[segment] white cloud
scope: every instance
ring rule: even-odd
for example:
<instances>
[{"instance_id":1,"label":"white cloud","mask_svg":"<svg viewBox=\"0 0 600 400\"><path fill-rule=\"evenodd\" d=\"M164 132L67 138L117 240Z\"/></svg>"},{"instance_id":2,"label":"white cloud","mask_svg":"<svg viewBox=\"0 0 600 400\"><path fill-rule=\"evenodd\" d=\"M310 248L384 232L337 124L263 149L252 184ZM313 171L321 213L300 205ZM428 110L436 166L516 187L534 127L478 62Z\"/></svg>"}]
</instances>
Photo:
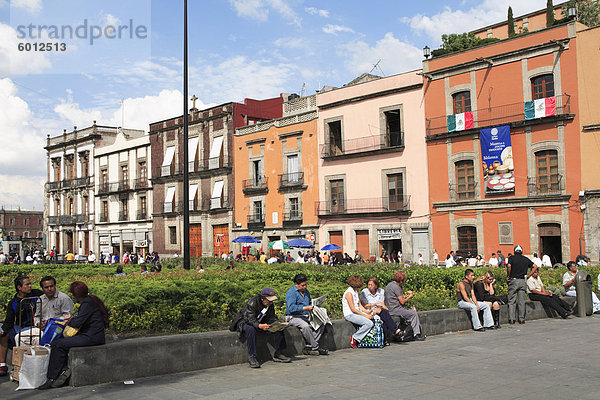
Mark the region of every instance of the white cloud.
<instances>
[{"instance_id":1,"label":"white cloud","mask_svg":"<svg viewBox=\"0 0 600 400\"><path fill-rule=\"evenodd\" d=\"M216 102L240 101L246 97L251 98L263 98L272 97L287 90L289 78L295 71L296 67L286 63L274 63L268 59L250 59L243 56L235 56L214 65L201 65L191 70L191 90L196 89L206 97Z\"/></svg>"},{"instance_id":2,"label":"white cloud","mask_svg":"<svg viewBox=\"0 0 600 400\"><path fill-rule=\"evenodd\" d=\"M517 2L519 4L510 4L515 2L510 0L485 0L478 5L466 10L454 10L448 6L441 11L431 16L420 14L410 17L401 18L402 22L407 23L414 32L426 35L437 44L441 44L441 34L458 33L469 31L501 21L506 20L508 7L512 5L514 15L517 16L536 10L543 9L547 2L543 0L530 0L526 2Z\"/></svg>"},{"instance_id":3,"label":"white cloud","mask_svg":"<svg viewBox=\"0 0 600 400\"><path fill-rule=\"evenodd\" d=\"M371 48L365 41L353 41L342 46L343 54L349 55L347 66L349 70L356 74L369 72L378 61L381 60L379 65L386 75L390 75L420 68L422 59L422 50L410 44L401 41L394 37L393 33L389 32Z\"/></svg>"},{"instance_id":4,"label":"white cloud","mask_svg":"<svg viewBox=\"0 0 600 400\"><path fill-rule=\"evenodd\" d=\"M75 126L82 128L92 125L94 120L100 122L102 119L102 115L100 111L92 109L88 109L82 110L78 103L73 102L72 94L72 90L67 89L67 99L54 107L54 112L58 114L62 118L71 122Z\"/></svg>"},{"instance_id":5,"label":"white cloud","mask_svg":"<svg viewBox=\"0 0 600 400\"><path fill-rule=\"evenodd\" d=\"M229 0L239 16L250 18L260 22L263 22L268 20L270 10L274 11L294 25L301 26L301 17L283 0Z\"/></svg>"},{"instance_id":6,"label":"white cloud","mask_svg":"<svg viewBox=\"0 0 600 400\"><path fill-rule=\"evenodd\" d=\"M173 82L181 81L180 77L181 73L180 68L175 69L153 61L137 61L132 63L124 62L123 66L112 71L111 73L116 81L133 85L150 82L168 84L171 86ZM163 62L167 62L166 58Z\"/></svg>"},{"instance_id":7,"label":"white cloud","mask_svg":"<svg viewBox=\"0 0 600 400\"><path fill-rule=\"evenodd\" d=\"M51 67L51 63L44 52L30 51L19 51L18 44L27 42L23 39L19 40L17 36L17 32L11 26L0 23L0 75L19 75L34 74L43 72Z\"/></svg>"},{"instance_id":8,"label":"white cloud","mask_svg":"<svg viewBox=\"0 0 600 400\"><path fill-rule=\"evenodd\" d=\"M337 33L342 32L350 32L350 33L354 32L354 30L348 27L340 25L328 24L321 29L326 33L329 34L337 35Z\"/></svg>"},{"instance_id":9,"label":"white cloud","mask_svg":"<svg viewBox=\"0 0 600 400\"><path fill-rule=\"evenodd\" d=\"M41 11L42 7L42 0L12 0L10 4L11 7L27 9L26 10L33 14L39 13Z\"/></svg>"},{"instance_id":10,"label":"white cloud","mask_svg":"<svg viewBox=\"0 0 600 400\"><path fill-rule=\"evenodd\" d=\"M282 48L291 49L300 49L309 50L312 48L310 42L306 39L299 37L285 37L277 39L273 42L275 46Z\"/></svg>"},{"instance_id":11,"label":"white cloud","mask_svg":"<svg viewBox=\"0 0 600 400\"><path fill-rule=\"evenodd\" d=\"M329 16L329 11L327 10L322 9L318 9L314 7L309 7L305 8L305 10L308 14L313 15L318 15L321 17L328 18Z\"/></svg>"},{"instance_id":12,"label":"white cloud","mask_svg":"<svg viewBox=\"0 0 600 400\"><path fill-rule=\"evenodd\" d=\"M8 4L9 4L7 0L0 0L0 8L2 8L8 6Z\"/></svg>"},{"instance_id":13,"label":"white cloud","mask_svg":"<svg viewBox=\"0 0 600 400\"><path fill-rule=\"evenodd\" d=\"M31 208L35 206L38 210L42 209L43 197L43 184L46 175L44 146L45 142L42 134L32 123L34 116L26 102L17 95L17 87L9 78L0 79L0 120L2 144L2 156L0 162L0 203L9 207L20 206L24 208Z\"/></svg>"}]
</instances>

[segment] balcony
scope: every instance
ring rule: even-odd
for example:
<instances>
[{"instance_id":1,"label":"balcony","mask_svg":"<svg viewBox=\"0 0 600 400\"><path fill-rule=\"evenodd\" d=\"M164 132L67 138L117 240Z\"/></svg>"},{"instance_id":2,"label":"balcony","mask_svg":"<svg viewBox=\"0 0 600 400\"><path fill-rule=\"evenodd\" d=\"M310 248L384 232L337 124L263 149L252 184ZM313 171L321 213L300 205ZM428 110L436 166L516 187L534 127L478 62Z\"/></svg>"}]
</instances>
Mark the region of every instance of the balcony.
<instances>
[{"instance_id":1,"label":"balcony","mask_svg":"<svg viewBox=\"0 0 600 400\"><path fill-rule=\"evenodd\" d=\"M75 181L73 180L67 179L69 180L62 180L60 183L61 188L70 188L75 186Z\"/></svg>"},{"instance_id":2,"label":"balcony","mask_svg":"<svg viewBox=\"0 0 600 400\"><path fill-rule=\"evenodd\" d=\"M478 188L479 185L478 182L474 182L467 185L463 184L449 184L449 197L450 201L460 201L473 200L477 198Z\"/></svg>"},{"instance_id":3,"label":"balcony","mask_svg":"<svg viewBox=\"0 0 600 400\"><path fill-rule=\"evenodd\" d=\"M304 187L304 172L294 172L296 173L280 174L279 177L279 186L278 190L282 191L286 189L296 189Z\"/></svg>"},{"instance_id":4,"label":"balcony","mask_svg":"<svg viewBox=\"0 0 600 400\"><path fill-rule=\"evenodd\" d=\"M69 215L62 215L58 217L59 219L59 225L74 225L76 220L75 216Z\"/></svg>"},{"instance_id":5,"label":"balcony","mask_svg":"<svg viewBox=\"0 0 600 400\"><path fill-rule=\"evenodd\" d=\"M163 213L177 213L182 211L182 204L178 202L172 201L174 202L163 202L162 205L161 209L163 210Z\"/></svg>"},{"instance_id":6,"label":"balcony","mask_svg":"<svg viewBox=\"0 0 600 400\"><path fill-rule=\"evenodd\" d=\"M248 224L247 222L248 228L248 229L255 230L263 229L265 225L265 214L255 213L254 214L250 214L247 216Z\"/></svg>"},{"instance_id":7,"label":"balcony","mask_svg":"<svg viewBox=\"0 0 600 400\"><path fill-rule=\"evenodd\" d=\"M118 215L118 221L128 221L129 219L129 213L127 212L120 211Z\"/></svg>"},{"instance_id":8,"label":"balcony","mask_svg":"<svg viewBox=\"0 0 600 400\"><path fill-rule=\"evenodd\" d=\"M289 210L284 213L283 222L283 226L295 226L302 225L303 220L303 216L301 211L297 210L293 210L289 211Z\"/></svg>"},{"instance_id":9,"label":"balcony","mask_svg":"<svg viewBox=\"0 0 600 400\"><path fill-rule=\"evenodd\" d=\"M59 217L57 216L48 216L48 225L58 225L59 223Z\"/></svg>"},{"instance_id":10,"label":"balcony","mask_svg":"<svg viewBox=\"0 0 600 400\"><path fill-rule=\"evenodd\" d=\"M145 210L141 210L136 213L136 220L146 220L148 217L147 211Z\"/></svg>"},{"instance_id":11,"label":"balcony","mask_svg":"<svg viewBox=\"0 0 600 400\"><path fill-rule=\"evenodd\" d=\"M79 214L75 216L76 222L78 224L86 224L90 222L91 221L90 214Z\"/></svg>"},{"instance_id":12,"label":"balcony","mask_svg":"<svg viewBox=\"0 0 600 400\"><path fill-rule=\"evenodd\" d=\"M77 178L75 182L75 185L79 187L91 185L91 177L80 177L82 178Z\"/></svg>"},{"instance_id":13,"label":"balcony","mask_svg":"<svg viewBox=\"0 0 600 400\"><path fill-rule=\"evenodd\" d=\"M243 194L262 194L268 192L268 177L259 177L254 179L243 180Z\"/></svg>"},{"instance_id":14,"label":"balcony","mask_svg":"<svg viewBox=\"0 0 600 400\"><path fill-rule=\"evenodd\" d=\"M500 106L483 108L473 111L473 123L474 129L512 123L518 123L525 122L525 102L520 102ZM427 137L432 136L449 133L447 126L447 115L426 119L426 125ZM554 116L541 118L542 121L546 118L554 118L562 116L568 116L570 113L570 94L556 95L556 115ZM530 121L539 121L540 117L536 120L527 120ZM467 132L471 130L466 130L461 132Z\"/></svg>"},{"instance_id":15,"label":"balcony","mask_svg":"<svg viewBox=\"0 0 600 400\"><path fill-rule=\"evenodd\" d=\"M400 151L404 149L404 145L401 133L397 132L390 135L375 135L345 140L337 143L327 142L321 145L320 153L322 159L350 158L348 157L362 156L395 151Z\"/></svg>"},{"instance_id":16,"label":"balcony","mask_svg":"<svg viewBox=\"0 0 600 400\"><path fill-rule=\"evenodd\" d=\"M47 189L50 190L56 190L60 189L60 181L57 181L53 182L48 182L47 185Z\"/></svg>"},{"instance_id":17,"label":"balcony","mask_svg":"<svg viewBox=\"0 0 600 400\"><path fill-rule=\"evenodd\" d=\"M145 189L149 188L149 182L147 178L138 178L134 180L134 184L133 185L134 189L138 190L139 189Z\"/></svg>"},{"instance_id":18,"label":"balcony","mask_svg":"<svg viewBox=\"0 0 600 400\"><path fill-rule=\"evenodd\" d=\"M548 177L528 177L528 196L534 196L559 195L564 191L564 185L563 176L560 174L554 174L549 177L549 180Z\"/></svg>"},{"instance_id":19,"label":"balcony","mask_svg":"<svg viewBox=\"0 0 600 400\"><path fill-rule=\"evenodd\" d=\"M100 214L99 218L99 222L107 222L109 221L108 214Z\"/></svg>"},{"instance_id":20,"label":"balcony","mask_svg":"<svg viewBox=\"0 0 600 400\"><path fill-rule=\"evenodd\" d=\"M110 189L110 184L105 182L98 185L98 194L105 194L109 193Z\"/></svg>"},{"instance_id":21,"label":"balcony","mask_svg":"<svg viewBox=\"0 0 600 400\"><path fill-rule=\"evenodd\" d=\"M207 176L214 174L222 173L222 169L231 169L233 165L232 157L221 156L221 157L203 159L188 162L188 173L199 173ZM168 166L160 167L153 169L153 180L178 176L179 178L183 173L183 163L174 163Z\"/></svg>"},{"instance_id":22,"label":"balcony","mask_svg":"<svg viewBox=\"0 0 600 400\"><path fill-rule=\"evenodd\" d=\"M347 200L325 201L316 202L316 209L315 211L318 216L336 216L361 215L368 214L372 215L391 214L410 214L410 195L405 196L374 198L352 199Z\"/></svg>"}]
</instances>

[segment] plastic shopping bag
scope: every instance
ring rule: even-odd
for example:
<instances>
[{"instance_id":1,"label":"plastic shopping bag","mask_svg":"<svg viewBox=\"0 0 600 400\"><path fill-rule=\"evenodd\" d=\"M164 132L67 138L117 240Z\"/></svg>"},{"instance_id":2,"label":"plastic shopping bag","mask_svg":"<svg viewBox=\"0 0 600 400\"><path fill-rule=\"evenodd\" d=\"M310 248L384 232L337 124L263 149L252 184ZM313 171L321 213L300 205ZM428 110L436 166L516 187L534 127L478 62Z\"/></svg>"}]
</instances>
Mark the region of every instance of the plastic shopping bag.
<instances>
[{"instance_id":1,"label":"plastic shopping bag","mask_svg":"<svg viewBox=\"0 0 600 400\"><path fill-rule=\"evenodd\" d=\"M23 359L19 374L19 385L17 390L26 389L35 389L45 383L47 379L47 373L50 354L50 350L48 347L34 346L31 351L23 355Z\"/></svg>"},{"instance_id":2,"label":"plastic shopping bag","mask_svg":"<svg viewBox=\"0 0 600 400\"><path fill-rule=\"evenodd\" d=\"M67 322L61 319L51 318L47 320L46 324L40 343L43 346L51 343L55 339L61 336L63 332L64 327Z\"/></svg>"},{"instance_id":3,"label":"plastic shopping bag","mask_svg":"<svg viewBox=\"0 0 600 400\"><path fill-rule=\"evenodd\" d=\"M21 330L15 337L15 342L18 346L23 344L26 345L38 345L40 336L40 329L36 327L28 327L21 329Z\"/></svg>"}]
</instances>

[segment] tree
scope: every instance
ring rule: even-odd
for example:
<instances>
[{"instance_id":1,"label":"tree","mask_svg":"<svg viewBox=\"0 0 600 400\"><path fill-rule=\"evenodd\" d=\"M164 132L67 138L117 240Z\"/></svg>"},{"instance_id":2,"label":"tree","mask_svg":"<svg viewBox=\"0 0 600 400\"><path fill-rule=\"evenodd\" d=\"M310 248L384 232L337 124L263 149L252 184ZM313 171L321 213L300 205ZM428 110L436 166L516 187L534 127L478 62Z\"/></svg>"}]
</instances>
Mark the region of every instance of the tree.
<instances>
[{"instance_id":1,"label":"tree","mask_svg":"<svg viewBox=\"0 0 600 400\"><path fill-rule=\"evenodd\" d=\"M589 27L595 27L600 25L599 14L600 16L600 4L595 0L570 0L567 4L562 7L562 14L563 18L568 18L568 9L571 7L575 7L577 11L577 21Z\"/></svg>"},{"instance_id":2,"label":"tree","mask_svg":"<svg viewBox=\"0 0 600 400\"><path fill-rule=\"evenodd\" d=\"M550 27L554 25L555 20L554 15L554 10L553 1L551 0L547 0L546 15L546 27Z\"/></svg>"},{"instance_id":3,"label":"tree","mask_svg":"<svg viewBox=\"0 0 600 400\"><path fill-rule=\"evenodd\" d=\"M514 20L512 7L509 6L508 11L508 36L511 37L515 36L516 34L515 29L515 25Z\"/></svg>"},{"instance_id":4,"label":"tree","mask_svg":"<svg viewBox=\"0 0 600 400\"><path fill-rule=\"evenodd\" d=\"M459 34L442 34L442 44L439 49L432 51L432 56L436 57L442 55L475 47L491 42L499 40L498 38L483 38L476 37L473 32L465 33Z\"/></svg>"}]
</instances>

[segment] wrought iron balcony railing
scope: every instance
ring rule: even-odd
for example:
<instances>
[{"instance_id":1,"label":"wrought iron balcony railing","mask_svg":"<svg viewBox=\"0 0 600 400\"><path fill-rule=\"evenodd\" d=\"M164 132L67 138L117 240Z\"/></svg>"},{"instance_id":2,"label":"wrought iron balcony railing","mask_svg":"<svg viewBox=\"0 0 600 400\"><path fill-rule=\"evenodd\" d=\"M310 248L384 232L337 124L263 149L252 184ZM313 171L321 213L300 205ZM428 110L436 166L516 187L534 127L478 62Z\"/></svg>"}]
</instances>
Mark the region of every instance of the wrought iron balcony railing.
<instances>
[{"instance_id":1,"label":"wrought iron balcony railing","mask_svg":"<svg viewBox=\"0 0 600 400\"><path fill-rule=\"evenodd\" d=\"M128 221L129 219L129 213L127 212L120 211L118 217L118 221Z\"/></svg>"},{"instance_id":2,"label":"wrought iron balcony railing","mask_svg":"<svg viewBox=\"0 0 600 400\"><path fill-rule=\"evenodd\" d=\"M256 193L260 193L268 191L268 177L257 177L259 178L243 180L243 194Z\"/></svg>"},{"instance_id":3,"label":"wrought iron balcony railing","mask_svg":"<svg viewBox=\"0 0 600 400\"><path fill-rule=\"evenodd\" d=\"M449 184L449 197L450 201L472 200L477 198L477 193L479 185L477 181L472 183L462 184Z\"/></svg>"},{"instance_id":4,"label":"wrought iron balcony railing","mask_svg":"<svg viewBox=\"0 0 600 400\"><path fill-rule=\"evenodd\" d=\"M109 221L108 214L100 214L99 218L99 222L107 222Z\"/></svg>"},{"instance_id":5,"label":"wrought iron balcony railing","mask_svg":"<svg viewBox=\"0 0 600 400\"><path fill-rule=\"evenodd\" d=\"M372 213L385 213L406 212L410 211L410 195L399 196L376 198L350 199L341 199L330 201L320 201L316 202L316 215L323 215L351 214Z\"/></svg>"},{"instance_id":6,"label":"wrought iron balcony railing","mask_svg":"<svg viewBox=\"0 0 600 400\"><path fill-rule=\"evenodd\" d=\"M322 158L326 158L354 154L358 155L362 153L395 148L400 148L404 145L402 134L401 132L394 132L388 135L375 135L357 138L349 139L338 142L331 142L329 141L321 145L321 149L320 153Z\"/></svg>"},{"instance_id":7,"label":"wrought iron balcony railing","mask_svg":"<svg viewBox=\"0 0 600 400\"><path fill-rule=\"evenodd\" d=\"M528 195L531 196L549 195L556 194L561 194L564 189L564 185L563 176L560 174L553 174L548 176L534 177L528 177Z\"/></svg>"},{"instance_id":8,"label":"wrought iron balcony railing","mask_svg":"<svg viewBox=\"0 0 600 400\"><path fill-rule=\"evenodd\" d=\"M136 220L144 220L148 218L148 214L146 210L139 210L141 211L137 211L136 216Z\"/></svg>"},{"instance_id":9,"label":"wrought iron balcony railing","mask_svg":"<svg viewBox=\"0 0 600 400\"><path fill-rule=\"evenodd\" d=\"M304 186L304 172L292 172L294 173L280 174L279 177L279 184L280 188L287 188L300 186Z\"/></svg>"}]
</instances>

